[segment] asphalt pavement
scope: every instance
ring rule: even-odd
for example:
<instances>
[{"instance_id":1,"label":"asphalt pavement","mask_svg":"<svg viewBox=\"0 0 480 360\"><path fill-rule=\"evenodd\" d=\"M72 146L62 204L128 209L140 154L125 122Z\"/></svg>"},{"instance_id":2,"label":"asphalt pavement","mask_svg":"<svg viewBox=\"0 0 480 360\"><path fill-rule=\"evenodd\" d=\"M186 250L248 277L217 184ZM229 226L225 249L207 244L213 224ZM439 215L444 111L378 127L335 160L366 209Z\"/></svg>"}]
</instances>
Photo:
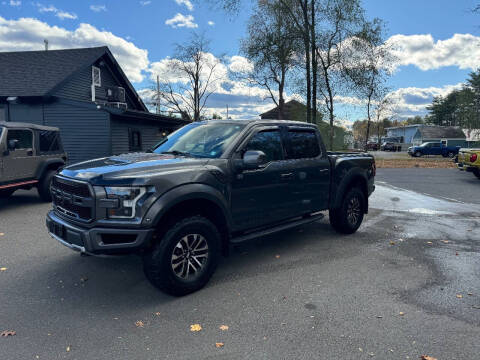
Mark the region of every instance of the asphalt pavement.
<instances>
[{"instance_id":1,"label":"asphalt pavement","mask_svg":"<svg viewBox=\"0 0 480 360\"><path fill-rule=\"evenodd\" d=\"M370 211L359 231L351 236L338 235L329 227L328 218L301 228L266 237L235 247L231 256L223 260L207 288L180 299L168 296L151 286L142 273L141 262L137 256L111 257L82 257L52 240L45 230L45 214L51 205L40 202L34 191L19 191L10 200L0 202L0 250L0 277L0 330L15 330L16 336L0 337L0 359L359 359L417 359L424 354L440 359L476 359L480 351L480 232L479 180L476 194L467 195L474 187L454 192L449 191L463 174L418 169L408 175L406 170L391 172L380 169L378 173L379 184L370 201ZM418 181L420 191L415 192L399 179ZM201 331L191 332L193 324L201 325ZM460 198L453 202L443 198L451 196ZM452 181L440 180L446 174Z\"/></svg>"}]
</instances>

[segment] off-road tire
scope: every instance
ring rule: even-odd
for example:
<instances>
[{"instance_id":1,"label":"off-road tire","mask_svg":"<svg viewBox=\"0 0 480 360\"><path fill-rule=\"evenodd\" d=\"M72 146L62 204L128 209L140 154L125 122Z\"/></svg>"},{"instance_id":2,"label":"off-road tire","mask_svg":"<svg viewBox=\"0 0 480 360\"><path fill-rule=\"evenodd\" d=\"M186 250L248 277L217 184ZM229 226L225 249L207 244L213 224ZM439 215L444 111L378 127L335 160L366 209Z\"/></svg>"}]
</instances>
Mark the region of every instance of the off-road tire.
<instances>
[{"instance_id":1,"label":"off-road tire","mask_svg":"<svg viewBox=\"0 0 480 360\"><path fill-rule=\"evenodd\" d=\"M0 199L5 199L9 197L14 193L15 189L3 189L1 190L0 191Z\"/></svg>"},{"instance_id":2,"label":"off-road tire","mask_svg":"<svg viewBox=\"0 0 480 360\"><path fill-rule=\"evenodd\" d=\"M336 209L331 209L329 212L330 223L333 228L338 232L344 234L351 234L356 232L360 226L363 220L364 215L365 203L366 199L362 191L357 187L350 189L344 196L340 208ZM350 221L348 214L349 212L349 206L352 201L358 201L359 211L356 218L354 222Z\"/></svg>"},{"instance_id":3,"label":"off-road tire","mask_svg":"<svg viewBox=\"0 0 480 360\"><path fill-rule=\"evenodd\" d=\"M144 272L147 278L154 286L167 293L176 296L182 296L196 291L205 286L213 274L217 266L219 260L221 247L221 236L216 226L209 220L199 215L194 216L182 219L172 226L165 234L159 242L154 245L152 249L144 254L143 259L143 264ZM189 234L200 234L206 240L208 247L208 257L200 272L191 279L184 279L175 274L172 264L172 255L176 247L180 240Z\"/></svg>"},{"instance_id":4,"label":"off-road tire","mask_svg":"<svg viewBox=\"0 0 480 360\"><path fill-rule=\"evenodd\" d=\"M56 173L56 170L47 170L41 179L37 187L38 193L42 201L49 202L53 201L52 200L50 188L51 183L53 178Z\"/></svg>"}]
</instances>

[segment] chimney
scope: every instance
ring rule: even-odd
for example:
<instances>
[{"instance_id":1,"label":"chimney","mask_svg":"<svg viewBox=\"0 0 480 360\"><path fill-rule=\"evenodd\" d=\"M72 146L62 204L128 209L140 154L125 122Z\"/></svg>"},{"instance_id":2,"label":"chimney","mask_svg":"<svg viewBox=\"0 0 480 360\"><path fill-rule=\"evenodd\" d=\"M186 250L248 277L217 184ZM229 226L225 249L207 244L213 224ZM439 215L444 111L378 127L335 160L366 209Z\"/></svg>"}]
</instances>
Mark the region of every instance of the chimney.
<instances>
[{"instance_id":1,"label":"chimney","mask_svg":"<svg viewBox=\"0 0 480 360\"><path fill-rule=\"evenodd\" d=\"M48 51L48 39L44 39L45 49L45 51Z\"/></svg>"}]
</instances>

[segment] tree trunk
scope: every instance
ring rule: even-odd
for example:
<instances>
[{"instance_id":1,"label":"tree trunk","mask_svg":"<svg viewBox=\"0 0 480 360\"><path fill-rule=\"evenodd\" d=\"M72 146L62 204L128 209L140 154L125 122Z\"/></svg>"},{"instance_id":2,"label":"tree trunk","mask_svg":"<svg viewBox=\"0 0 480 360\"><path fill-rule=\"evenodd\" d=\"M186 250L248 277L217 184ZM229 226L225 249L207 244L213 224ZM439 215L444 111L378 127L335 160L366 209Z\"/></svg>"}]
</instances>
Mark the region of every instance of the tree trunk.
<instances>
[{"instance_id":1,"label":"tree trunk","mask_svg":"<svg viewBox=\"0 0 480 360\"><path fill-rule=\"evenodd\" d=\"M317 122L316 115L317 117L317 69L318 65L316 55L316 47L315 24L315 0L311 0L311 25L310 23L311 37L310 39L311 43L311 51L312 57L311 61L312 65L312 123L316 124Z\"/></svg>"},{"instance_id":2,"label":"tree trunk","mask_svg":"<svg viewBox=\"0 0 480 360\"><path fill-rule=\"evenodd\" d=\"M368 98L367 107L367 124L366 131L365 146L365 150L367 150L367 147L370 130L370 124L371 120L370 109L371 97Z\"/></svg>"},{"instance_id":3,"label":"tree trunk","mask_svg":"<svg viewBox=\"0 0 480 360\"><path fill-rule=\"evenodd\" d=\"M304 27L303 32L305 52L306 57L305 61L306 73L306 91L307 105L306 103L307 109L307 117L306 122L309 123L311 122L311 89L310 54L311 56L310 47L309 24L308 4L308 0L304 0L303 7L303 17Z\"/></svg>"},{"instance_id":4,"label":"tree trunk","mask_svg":"<svg viewBox=\"0 0 480 360\"><path fill-rule=\"evenodd\" d=\"M284 91L285 82L286 70L282 69L281 77L279 86L278 91L279 95L278 110L278 120L284 120L285 118L285 111L284 106L285 108Z\"/></svg>"}]
</instances>

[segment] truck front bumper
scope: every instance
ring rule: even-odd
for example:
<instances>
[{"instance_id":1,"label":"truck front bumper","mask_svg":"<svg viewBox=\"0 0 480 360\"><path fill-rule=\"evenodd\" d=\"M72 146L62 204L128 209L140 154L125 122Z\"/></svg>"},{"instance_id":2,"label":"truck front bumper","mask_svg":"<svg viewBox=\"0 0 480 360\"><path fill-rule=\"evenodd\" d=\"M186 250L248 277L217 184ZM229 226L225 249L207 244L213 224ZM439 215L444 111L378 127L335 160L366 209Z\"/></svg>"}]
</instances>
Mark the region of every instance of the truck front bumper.
<instances>
[{"instance_id":1,"label":"truck front bumper","mask_svg":"<svg viewBox=\"0 0 480 360\"><path fill-rule=\"evenodd\" d=\"M52 238L73 250L83 253L96 255L101 254L117 254L134 252L142 248L148 244L153 234L154 229L135 229L113 228L84 228L73 225L58 217L53 210L47 214L46 223L47 229Z\"/></svg>"}]
</instances>

